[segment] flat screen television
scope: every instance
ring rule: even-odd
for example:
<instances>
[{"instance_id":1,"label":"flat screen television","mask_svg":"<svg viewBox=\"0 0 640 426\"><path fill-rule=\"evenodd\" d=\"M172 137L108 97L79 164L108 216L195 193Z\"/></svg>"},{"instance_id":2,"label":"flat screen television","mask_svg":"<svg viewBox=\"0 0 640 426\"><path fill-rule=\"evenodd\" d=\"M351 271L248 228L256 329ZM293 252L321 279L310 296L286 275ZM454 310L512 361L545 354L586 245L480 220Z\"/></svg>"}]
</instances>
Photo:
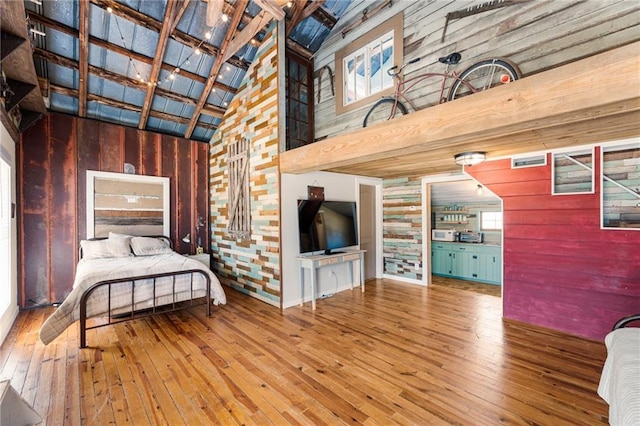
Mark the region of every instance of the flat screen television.
<instances>
[{"instance_id":1,"label":"flat screen television","mask_svg":"<svg viewBox=\"0 0 640 426\"><path fill-rule=\"evenodd\" d=\"M356 202L350 201L304 200L298 200L298 216L300 253L323 251L327 254L331 254L335 250L357 245L358 241Z\"/></svg>"}]
</instances>

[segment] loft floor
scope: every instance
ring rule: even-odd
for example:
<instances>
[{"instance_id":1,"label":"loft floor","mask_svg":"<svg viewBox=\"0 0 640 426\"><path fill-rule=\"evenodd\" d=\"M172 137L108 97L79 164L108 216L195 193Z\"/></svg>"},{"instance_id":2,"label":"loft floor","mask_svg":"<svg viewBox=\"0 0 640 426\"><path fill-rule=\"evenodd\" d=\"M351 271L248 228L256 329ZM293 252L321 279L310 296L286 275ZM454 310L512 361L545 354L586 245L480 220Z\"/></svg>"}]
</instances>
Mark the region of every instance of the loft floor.
<instances>
[{"instance_id":1,"label":"loft floor","mask_svg":"<svg viewBox=\"0 0 640 426\"><path fill-rule=\"evenodd\" d=\"M259 301L227 288L228 305L214 309L212 318L206 319L203 307L90 331L88 337L89 349L78 350L77 327L72 327L46 348L37 339L38 328L51 309L22 311L0 351L0 379L10 378L13 386L51 424L345 424L459 424L463 425L528 424L606 424L608 407L595 393L606 353L605 344L501 319L501 298L461 288L461 282L439 278L428 288L386 280L368 281L365 293L346 291L320 301L314 313L309 304L285 310L283 314Z\"/></svg>"}]
</instances>

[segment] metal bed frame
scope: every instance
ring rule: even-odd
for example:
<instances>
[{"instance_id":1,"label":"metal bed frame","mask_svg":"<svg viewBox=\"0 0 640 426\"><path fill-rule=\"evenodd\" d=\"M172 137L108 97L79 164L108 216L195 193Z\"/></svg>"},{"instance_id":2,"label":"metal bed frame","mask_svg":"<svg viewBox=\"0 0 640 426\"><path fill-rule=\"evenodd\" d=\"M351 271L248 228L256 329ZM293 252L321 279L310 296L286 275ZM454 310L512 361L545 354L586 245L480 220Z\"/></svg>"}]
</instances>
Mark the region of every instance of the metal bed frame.
<instances>
[{"instance_id":1,"label":"metal bed frame","mask_svg":"<svg viewBox=\"0 0 640 426\"><path fill-rule=\"evenodd\" d=\"M80 302L80 348L86 348L86 332L89 330L111 325L126 321L148 317L153 315L173 312L201 305L206 303L206 314L208 318L211 314L212 299L211 294L211 279L207 272L199 269L191 269L163 273L143 275L101 281L94 284L82 294ZM107 322L88 326L87 305L89 298L93 292L102 287L108 287ZM113 315L111 307L111 285L127 282L131 282L131 307L129 311ZM137 282L145 280L153 280L153 306L140 311L135 311L135 294ZM172 302L156 305L156 288L157 278L172 277ZM191 275L190 284L191 297L187 300L176 301L176 276ZM199 274L206 280L206 294L203 298L194 299L194 274ZM172 240L164 236L150 236L154 238L162 238L169 242L169 247L173 248ZM138 284L147 286L151 284L142 282ZM101 240L105 238L94 238L91 240ZM204 299L204 301L195 302L197 299ZM82 253L80 249L80 256L82 259Z\"/></svg>"}]
</instances>

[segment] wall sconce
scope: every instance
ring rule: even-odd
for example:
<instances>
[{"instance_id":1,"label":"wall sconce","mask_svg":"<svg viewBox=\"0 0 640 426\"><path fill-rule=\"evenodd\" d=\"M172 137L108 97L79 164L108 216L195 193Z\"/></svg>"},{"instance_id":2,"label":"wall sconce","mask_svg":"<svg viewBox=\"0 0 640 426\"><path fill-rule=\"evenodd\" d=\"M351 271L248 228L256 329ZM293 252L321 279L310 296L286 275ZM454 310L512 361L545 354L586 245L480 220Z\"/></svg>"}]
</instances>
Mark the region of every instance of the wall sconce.
<instances>
[{"instance_id":1,"label":"wall sconce","mask_svg":"<svg viewBox=\"0 0 640 426\"><path fill-rule=\"evenodd\" d=\"M186 243L191 243L191 234L189 233L185 235L186 236L182 238L182 241Z\"/></svg>"},{"instance_id":2,"label":"wall sconce","mask_svg":"<svg viewBox=\"0 0 640 426\"><path fill-rule=\"evenodd\" d=\"M476 151L467 152L459 153L454 156L455 163L462 166L470 166L481 163L481 162L485 161L486 157L486 152Z\"/></svg>"},{"instance_id":3,"label":"wall sconce","mask_svg":"<svg viewBox=\"0 0 640 426\"><path fill-rule=\"evenodd\" d=\"M476 189L476 193L478 196L482 196L484 193L484 187L482 185L478 184Z\"/></svg>"}]
</instances>

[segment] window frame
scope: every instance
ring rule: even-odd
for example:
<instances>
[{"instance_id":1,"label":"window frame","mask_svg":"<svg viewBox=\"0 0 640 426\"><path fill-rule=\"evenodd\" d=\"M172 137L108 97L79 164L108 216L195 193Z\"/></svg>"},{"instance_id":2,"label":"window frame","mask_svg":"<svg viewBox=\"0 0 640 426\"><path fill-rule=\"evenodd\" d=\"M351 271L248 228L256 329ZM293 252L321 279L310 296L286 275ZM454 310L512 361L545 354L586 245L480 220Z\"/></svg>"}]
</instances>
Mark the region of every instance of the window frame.
<instances>
[{"instance_id":1,"label":"window frame","mask_svg":"<svg viewBox=\"0 0 640 426\"><path fill-rule=\"evenodd\" d=\"M478 224L481 231L489 231L487 232L496 231L503 231L504 227L504 215L503 211L484 210L480 211ZM484 228L484 214L500 214L500 227L490 228ZM491 220L497 224L498 220Z\"/></svg>"},{"instance_id":2,"label":"window frame","mask_svg":"<svg viewBox=\"0 0 640 426\"><path fill-rule=\"evenodd\" d=\"M335 54L335 63L336 92L335 101L336 115L355 110L370 103L372 99L393 94L394 90L393 84L392 86L358 100L347 105L344 105L344 82L343 63L345 58L350 56L369 45L374 41L393 31L393 65L401 65L404 57L403 50L403 36L404 24L403 13L398 13L370 31L362 36L349 43Z\"/></svg>"}]
</instances>

